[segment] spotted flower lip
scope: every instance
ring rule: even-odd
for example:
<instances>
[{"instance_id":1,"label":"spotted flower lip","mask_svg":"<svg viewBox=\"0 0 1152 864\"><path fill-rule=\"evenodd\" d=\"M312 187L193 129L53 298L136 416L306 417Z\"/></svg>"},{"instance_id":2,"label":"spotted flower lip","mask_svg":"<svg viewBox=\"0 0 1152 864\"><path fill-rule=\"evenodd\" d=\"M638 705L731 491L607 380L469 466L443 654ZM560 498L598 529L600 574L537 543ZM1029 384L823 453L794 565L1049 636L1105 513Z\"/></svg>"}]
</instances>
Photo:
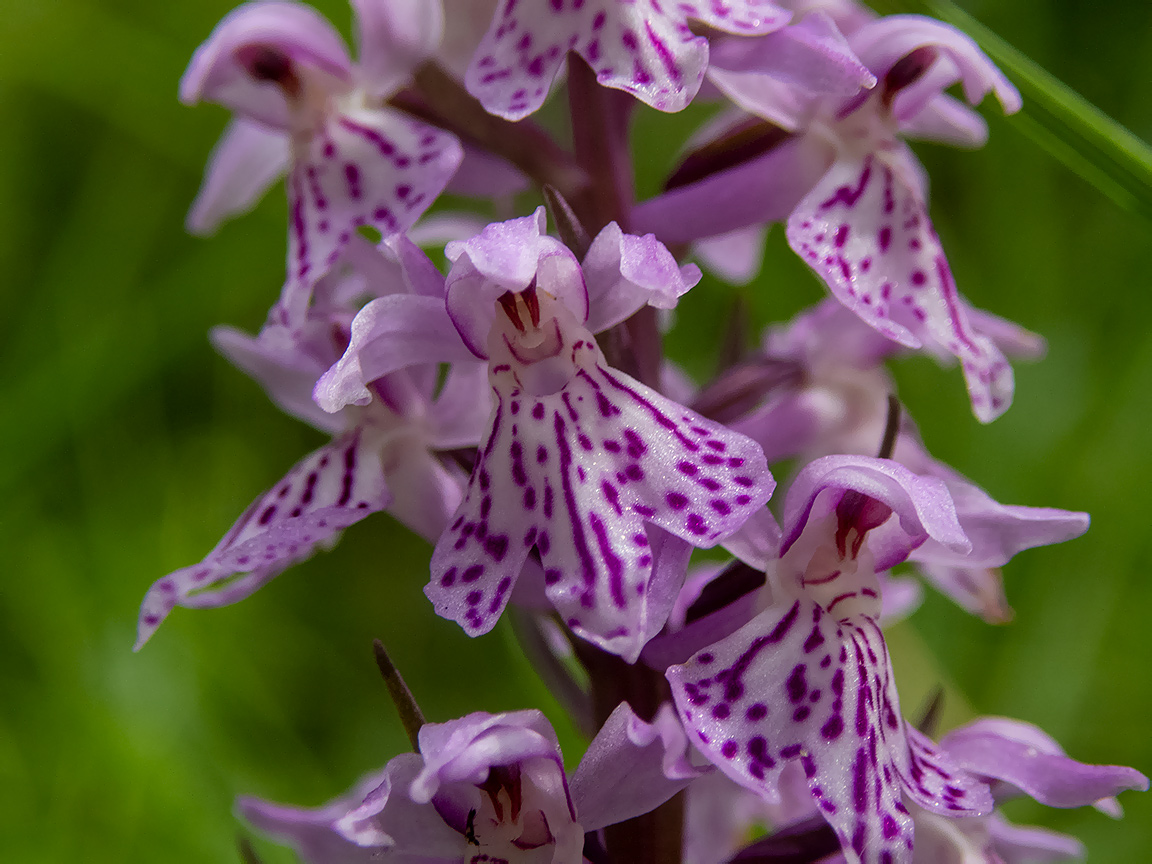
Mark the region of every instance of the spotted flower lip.
<instances>
[{"instance_id":1,"label":"spotted flower lip","mask_svg":"<svg viewBox=\"0 0 1152 864\"><path fill-rule=\"evenodd\" d=\"M232 109L236 115L212 155L201 190L189 216L188 228L196 233L209 233L224 219L250 208L274 180L288 171L289 223L288 280L280 304L295 322L304 318L310 287L330 269L359 226L371 226L386 236L411 227L448 183L463 157L460 143L449 134L382 106L382 100L405 84L417 64L434 51L441 35L442 19L439 2L389 4L374 0L355 0L361 59L353 65L338 34L321 15L303 4L270 1L245 4L226 16L194 56L180 86L184 102L214 101Z\"/></svg>"},{"instance_id":2,"label":"spotted flower lip","mask_svg":"<svg viewBox=\"0 0 1152 864\"><path fill-rule=\"evenodd\" d=\"M541 107L569 50L578 54L594 69L599 85L623 90L660 111L683 110L699 89L708 61L708 40L694 34L688 25L689 18L726 33L758 36L780 29L792 16L770 0L738 0L722 3L696 2L657 3L650 0L627 2L617 0L502 0L464 78L467 89L492 113L517 121Z\"/></svg>"}]
</instances>

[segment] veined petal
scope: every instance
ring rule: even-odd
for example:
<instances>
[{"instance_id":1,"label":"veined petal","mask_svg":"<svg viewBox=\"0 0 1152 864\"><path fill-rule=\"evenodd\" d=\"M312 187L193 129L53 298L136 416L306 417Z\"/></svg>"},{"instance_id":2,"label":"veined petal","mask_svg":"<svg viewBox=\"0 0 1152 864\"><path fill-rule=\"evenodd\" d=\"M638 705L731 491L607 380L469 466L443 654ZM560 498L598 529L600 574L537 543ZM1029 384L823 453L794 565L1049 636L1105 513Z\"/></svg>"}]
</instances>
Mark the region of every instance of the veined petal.
<instances>
[{"instance_id":1,"label":"veined petal","mask_svg":"<svg viewBox=\"0 0 1152 864\"><path fill-rule=\"evenodd\" d=\"M516 121L540 108L569 49L581 55L595 71L600 85L624 90L661 111L679 111L687 105L700 86L708 59L708 40L693 34L686 21L691 18L728 32L746 35L766 34L785 25L791 15L768 0L734 0L728 2L668 4L668 12L652 0L626 4L613 0L550 0L546 7L543 0L504 0L465 75L466 87L490 112Z\"/></svg>"},{"instance_id":2,"label":"veined petal","mask_svg":"<svg viewBox=\"0 0 1152 864\"><path fill-rule=\"evenodd\" d=\"M481 711L445 723L427 724L419 731L420 752L424 759L422 770L412 781L409 792L413 800L421 803L430 802L442 784L463 782L473 784L483 783L491 767L513 763L537 757L545 757L560 762L559 745L554 731L540 710L530 709L493 715Z\"/></svg>"},{"instance_id":3,"label":"veined petal","mask_svg":"<svg viewBox=\"0 0 1152 864\"><path fill-rule=\"evenodd\" d=\"M334 441L302 460L272 489L252 504L203 562L177 571L157 581L148 591L141 608L136 649L140 649L172 609L178 605L199 609L230 604L246 597L289 566L309 556L324 541L373 512L383 509L390 502L378 451L358 429Z\"/></svg>"},{"instance_id":4,"label":"veined petal","mask_svg":"<svg viewBox=\"0 0 1152 864\"><path fill-rule=\"evenodd\" d=\"M379 98L389 97L408 80L417 66L437 50L443 32L444 18L441 0L349 0L355 9L359 52L359 78L370 94Z\"/></svg>"},{"instance_id":5,"label":"veined petal","mask_svg":"<svg viewBox=\"0 0 1152 864\"><path fill-rule=\"evenodd\" d=\"M318 76L320 89L325 89L326 82L349 82L351 77L351 63L342 39L329 22L315 10L304 4L268 0L243 4L224 17L210 36L196 51L180 83L180 98L186 105L206 100L223 105L242 115L277 129L291 131L293 108L282 79L290 80L289 90L294 86L308 86L310 77Z\"/></svg>"},{"instance_id":6,"label":"veined petal","mask_svg":"<svg viewBox=\"0 0 1152 864\"><path fill-rule=\"evenodd\" d=\"M960 358L976 417L988 423L1009 407L1013 389L1012 370L996 345L972 326L924 202L917 192L914 169L919 166L903 146L894 143L895 150L885 155L869 154L861 161L850 156L839 159L788 218L787 235L791 247L824 279L837 299L888 338L915 349L928 342Z\"/></svg>"},{"instance_id":7,"label":"veined petal","mask_svg":"<svg viewBox=\"0 0 1152 864\"><path fill-rule=\"evenodd\" d=\"M888 653L877 624L865 615L837 622L812 601L802 597L787 607L774 606L731 636L667 671L677 708L694 744L731 779L771 800L775 799L775 785L786 760L801 760L813 799L841 839L848 862L911 862L912 820L900 798L905 792L935 808L964 813L989 812L992 803L987 788L960 774L921 742L901 719Z\"/></svg>"},{"instance_id":8,"label":"veined petal","mask_svg":"<svg viewBox=\"0 0 1152 864\"><path fill-rule=\"evenodd\" d=\"M285 133L242 118L237 118L230 123L210 155L203 182L186 220L187 231L202 236L213 233L224 220L250 210L273 182L286 172L291 159L289 139Z\"/></svg>"},{"instance_id":9,"label":"veined petal","mask_svg":"<svg viewBox=\"0 0 1152 864\"><path fill-rule=\"evenodd\" d=\"M652 622L649 596L654 550L644 523L650 522L696 546L711 546L734 531L766 501L774 485L760 450L753 442L663 397L617 371L604 368L602 355L586 330L582 339L571 323L565 329L575 374L562 388L544 396L524 390L510 363L494 361L490 377L498 400L464 501L453 524L438 543L432 559L432 580L425 590L440 614L458 621L472 636L488 631L496 622L522 564L533 547L540 554L552 602L575 632L632 662L660 622Z\"/></svg>"},{"instance_id":10,"label":"veined petal","mask_svg":"<svg viewBox=\"0 0 1152 864\"><path fill-rule=\"evenodd\" d=\"M355 109L332 116L308 142L306 152L299 155L289 179L289 276L292 289L280 300L294 321L301 316L309 298L309 286L326 274L359 225L369 225L387 236L407 229L419 218L441 192L461 161L461 148L454 136L390 110Z\"/></svg>"},{"instance_id":11,"label":"veined petal","mask_svg":"<svg viewBox=\"0 0 1152 864\"><path fill-rule=\"evenodd\" d=\"M588 293L589 316L586 324L591 333L601 332L624 320L646 304L665 309L674 308L679 298L701 279L700 269L692 264L680 266L666 247L651 234L641 237L625 233L612 221L596 236L581 265Z\"/></svg>"},{"instance_id":12,"label":"veined petal","mask_svg":"<svg viewBox=\"0 0 1152 864\"><path fill-rule=\"evenodd\" d=\"M683 726L670 705L663 703L650 724L637 717L627 702L621 702L605 722L589 746L571 780L572 796L584 831L592 831L649 812L666 801L696 778L711 770L708 766L702 769L692 765L688 758L691 751Z\"/></svg>"}]
</instances>

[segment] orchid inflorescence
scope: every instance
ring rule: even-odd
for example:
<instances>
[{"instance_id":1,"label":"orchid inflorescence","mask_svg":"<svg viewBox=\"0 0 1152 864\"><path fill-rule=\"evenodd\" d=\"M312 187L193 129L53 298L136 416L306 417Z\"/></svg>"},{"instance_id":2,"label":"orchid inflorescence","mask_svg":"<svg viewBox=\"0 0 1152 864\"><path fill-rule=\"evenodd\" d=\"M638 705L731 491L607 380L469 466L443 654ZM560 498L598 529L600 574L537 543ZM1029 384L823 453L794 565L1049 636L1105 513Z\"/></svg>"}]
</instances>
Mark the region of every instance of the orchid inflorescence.
<instances>
[{"instance_id":1,"label":"orchid inflorescence","mask_svg":"<svg viewBox=\"0 0 1152 864\"><path fill-rule=\"evenodd\" d=\"M1079 537L1089 526L1086 513L1002 504L928 453L884 366L888 357L918 350L960 365L976 418L990 423L1012 403L1011 356L1037 357L1041 338L964 300L929 216L926 175L905 137L979 147L988 129L970 106L991 92L1009 114L1021 106L1018 92L969 37L944 23L914 15L877 16L852 0L499 0L355 0L357 61L325 18L301 3L261 0L233 10L196 52L179 88L184 102L214 101L234 111L187 221L200 234L249 208L283 174L289 202L286 282L258 336L217 328L216 348L261 383L278 406L332 437L256 500L203 561L163 577L147 592L139 618L139 649L175 607L214 607L239 601L367 516L383 509L433 545L426 593L435 611L476 637L491 630L511 603L533 656L555 679L576 663L583 671L557 690L592 740L574 773L567 775L555 731L537 709L427 722L380 645L376 653L414 744L339 800L312 810L241 798L241 817L312 862L811 862L1053 861L1080 855L1076 839L1007 823L996 806L1020 794L1052 806L1118 810L1114 795L1149 784L1134 768L1079 764L1032 724L986 716L937 738L931 716L914 725L903 717L882 627L916 607L920 585L890 571L903 563L966 610L995 623L1010 615L998 572L1018 551ZM826 283L830 297L766 332L756 352L730 358L715 379L699 388L661 352L670 312L703 275L688 255L728 282L755 274L767 224L784 221L788 245ZM703 98L722 106L693 140L659 196L635 202L628 130L638 103L669 113ZM471 213L428 212L443 191L476 200L547 202L488 225ZM531 118L556 90L568 91L570 138ZM768 464L794 466L781 493ZM692 559L693 550L720 546L726 558ZM423 250L434 246L448 264L446 276Z\"/></svg>"}]
</instances>

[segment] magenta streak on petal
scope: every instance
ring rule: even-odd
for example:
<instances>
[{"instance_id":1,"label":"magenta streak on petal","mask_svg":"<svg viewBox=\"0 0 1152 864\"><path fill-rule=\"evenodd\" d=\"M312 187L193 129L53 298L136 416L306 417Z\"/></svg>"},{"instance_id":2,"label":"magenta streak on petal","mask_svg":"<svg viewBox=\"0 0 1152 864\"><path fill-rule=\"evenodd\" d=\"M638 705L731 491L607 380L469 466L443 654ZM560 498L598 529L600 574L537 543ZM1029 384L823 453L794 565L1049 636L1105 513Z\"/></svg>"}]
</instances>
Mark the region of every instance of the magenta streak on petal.
<instances>
[{"instance_id":1,"label":"magenta streak on petal","mask_svg":"<svg viewBox=\"0 0 1152 864\"><path fill-rule=\"evenodd\" d=\"M299 176L294 172L291 177L292 216L291 221L293 235L296 241L296 259L297 267L295 277L301 279L306 277L310 266L307 260L308 256L308 247L303 209L304 205Z\"/></svg>"},{"instance_id":2,"label":"magenta streak on petal","mask_svg":"<svg viewBox=\"0 0 1152 864\"><path fill-rule=\"evenodd\" d=\"M589 513L589 521L597 540L602 557L608 569L610 581L610 589L612 597L618 608L626 608L627 603L624 594L623 574L624 570L623 564L618 556L614 553L603 522L597 514Z\"/></svg>"},{"instance_id":3,"label":"magenta streak on petal","mask_svg":"<svg viewBox=\"0 0 1152 864\"><path fill-rule=\"evenodd\" d=\"M839 187L834 194L820 205L821 209L829 209L840 203L850 209L854 207L863 195L870 181L872 170L873 156L869 155L864 159L864 169L860 176L857 188L853 189L846 184Z\"/></svg>"},{"instance_id":4,"label":"magenta streak on petal","mask_svg":"<svg viewBox=\"0 0 1152 864\"><path fill-rule=\"evenodd\" d=\"M794 624L798 616L800 604L797 600L770 633L755 640L748 649L736 662L731 668L729 676L726 680L724 698L733 702L743 694L743 686L741 679L757 656L764 649L783 640Z\"/></svg>"},{"instance_id":5,"label":"magenta streak on petal","mask_svg":"<svg viewBox=\"0 0 1152 864\"><path fill-rule=\"evenodd\" d=\"M560 469L560 475L565 504L571 516L572 533L575 547L581 563L582 576L588 591L593 588L595 576L595 568L576 504L576 500L571 483L572 455L565 436L566 426L558 411L554 412L554 424Z\"/></svg>"},{"instance_id":6,"label":"magenta streak on petal","mask_svg":"<svg viewBox=\"0 0 1152 864\"><path fill-rule=\"evenodd\" d=\"M958 324L963 313L959 307L957 291L947 262L942 254L937 254L934 261L940 283L940 287L949 311L949 317L953 333L973 352L979 354L980 350L971 340L967 333Z\"/></svg>"},{"instance_id":7,"label":"magenta streak on petal","mask_svg":"<svg viewBox=\"0 0 1152 864\"><path fill-rule=\"evenodd\" d=\"M696 452L700 449L699 445L687 438L679 429L676 423L669 418L653 405L602 368L600 371L612 386L631 397L633 401L647 410L658 424L670 431L685 448L691 452ZM582 369L579 374L584 376L599 391L599 387Z\"/></svg>"},{"instance_id":8,"label":"magenta streak on petal","mask_svg":"<svg viewBox=\"0 0 1152 864\"><path fill-rule=\"evenodd\" d=\"M683 85L683 74L670 50L663 40L657 35L650 22L645 21L645 27L649 40L670 76L677 86Z\"/></svg>"},{"instance_id":9,"label":"magenta streak on petal","mask_svg":"<svg viewBox=\"0 0 1152 864\"><path fill-rule=\"evenodd\" d=\"M356 123L345 116L341 116L338 121L340 126L372 143L384 157L391 158L395 153L395 146L377 131Z\"/></svg>"}]
</instances>

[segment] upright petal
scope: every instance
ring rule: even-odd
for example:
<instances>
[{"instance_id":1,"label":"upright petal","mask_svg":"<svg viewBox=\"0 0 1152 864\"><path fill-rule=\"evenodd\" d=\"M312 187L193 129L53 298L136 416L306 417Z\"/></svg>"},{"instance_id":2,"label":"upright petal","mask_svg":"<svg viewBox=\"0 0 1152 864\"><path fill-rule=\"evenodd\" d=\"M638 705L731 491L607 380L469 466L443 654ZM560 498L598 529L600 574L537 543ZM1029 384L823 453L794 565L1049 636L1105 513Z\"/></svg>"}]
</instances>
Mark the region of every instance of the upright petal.
<instances>
[{"instance_id":1,"label":"upright petal","mask_svg":"<svg viewBox=\"0 0 1152 864\"><path fill-rule=\"evenodd\" d=\"M248 596L290 565L307 557L324 541L373 512L383 509L390 502L378 451L371 440L357 429L304 458L272 489L252 504L203 562L174 572L156 582L148 591L141 607L136 650L142 646L174 607L206 608L230 604Z\"/></svg>"},{"instance_id":2,"label":"upright petal","mask_svg":"<svg viewBox=\"0 0 1152 864\"><path fill-rule=\"evenodd\" d=\"M788 218L787 235L790 245L825 281L838 300L887 337L915 349L928 342L960 358L976 417L987 423L1007 409L1012 399L1013 379L1010 365L992 341L973 327L914 179L914 158L899 148L894 159L869 153L862 161L850 156L839 159Z\"/></svg>"},{"instance_id":3,"label":"upright petal","mask_svg":"<svg viewBox=\"0 0 1152 864\"><path fill-rule=\"evenodd\" d=\"M808 524L834 512L842 520L839 509L846 494L853 493L885 507L896 516L865 527L868 545L875 558L876 571L885 570L906 559L909 553L931 538L959 556L972 548L957 518L955 506L944 483L937 478L921 476L895 461L862 456L827 456L813 461L803 468L789 490L785 504L782 555L801 537ZM852 527L842 524L840 531Z\"/></svg>"},{"instance_id":4,"label":"upright petal","mask_svg":"<svg viewBox=\"0 0 1152 864\"><path fill-rule=\"evenodd\" d=\"M447 309L461 337L476 356L487 358L487 341L496 317L496 300L506 292L519 293L536 282L553 297L558 299L580 322L586 321L589 313L588 291L577 258L567 247L547 234L545 209L541 205L531 216L490 224L477 237L447 244L444 253L453 263L446 280Z\"/></svg>"},{"instance_id":5,"label":"upright petal","mask_svg":"<svg viewBox=\"0 0 1152 864\"><path fill-rule=\"evenodd\" d=\"M955 78L936 83L937 91L958 78L962 81L965 97L970 104L978 104L987 92L994 92L1007 114L1019 110L1021 103L1019 92L966 34L940 21L917 15L892 15L883 17L862 27L850 36L850 44L865 65L880 77L884 77L896 63L921 47L931 48L945 55L955 71Z\"/></svg>"},{"instance_id":6,"label":"upright petal","mask_svg":"<svg viewBox=\"0 0 1152 864\"><path fill-rule=\"evenodd\" d=\"M702 278L699 268L691 264L680 266L667 248L651 234L641 237L625 233L612 221L596 236L581 265L588 292L589 317L586 323L590 332L599 333L622 321L645 305L666 309L674 308L679 298Z\"/></svg>"}]
</instances>

